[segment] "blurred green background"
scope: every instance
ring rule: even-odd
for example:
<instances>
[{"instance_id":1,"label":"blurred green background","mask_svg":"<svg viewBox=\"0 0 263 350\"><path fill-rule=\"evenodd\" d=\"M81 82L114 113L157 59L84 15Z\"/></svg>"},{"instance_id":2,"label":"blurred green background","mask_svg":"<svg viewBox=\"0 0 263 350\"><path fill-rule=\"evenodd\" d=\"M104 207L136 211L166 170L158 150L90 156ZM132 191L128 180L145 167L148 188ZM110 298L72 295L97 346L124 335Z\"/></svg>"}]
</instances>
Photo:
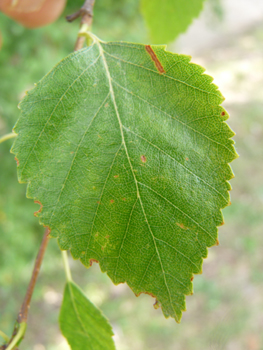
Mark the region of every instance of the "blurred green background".
<instances>
[{"instance_id":1,"label":"blurred green background","mask_svg":"<svg viewBox=\"0 0 263 350\"><path fill-rule=\"evenodd\" d=\"M194 295L187 298L187 310L180 325L173 320L164 318L160 309L155 311L152 305L155 300L144 294L137 299L125 284L114 286L106 274L102 274L96 263L88 270L77 261L70 260L74 280L80 285L91 300L104 311L114 328L117 350L197 350L202 349L259 350L263 348L263 185L263 22L251 20L251 25L241 27L239 31L226 33L221 28L226 28L229 9L218 0L209 0L199 22L199 27L205 24L207 32L217 31L225 35L223 40L216 40L204 47L204 34L196 30L194 39L186 35L179 38L179 43L169 45L170 50L193 55L193 61L206 67L208 74L212 75L226 99L224 106L230 113L229 124L236 133L235 140L240 158L232 164L236 177L231 182L233 189L231 196L232 205L224 209L225 225L219 228L220 246L209 249L209 257L204 261L203 274L194 278ZM15 158L9 152L13 140L0 144L0 329L10 335L30 277L34 260L44 231L33 214L40 207L25 197L26 186L17 183ZM0 137L11 131L19 115L17 106L25 91L29 89L61 59L70 53L73 49L78 29L78 23L67 24L62 16L56 23L40 29L27 30L0 13L0 28L3 38L3 46L0 52ZM37 350L66 350L70 349L58 329L58 316L65 280L60 251L55 240L51 239L32 301L26 337L19 348ZM93 32L104 40L117 40L149 42L146 29L139 13L139 0L96 0ZM73 13L81 2L72 0L65 10L65 14Z\"/></svg>"}]
</instances>

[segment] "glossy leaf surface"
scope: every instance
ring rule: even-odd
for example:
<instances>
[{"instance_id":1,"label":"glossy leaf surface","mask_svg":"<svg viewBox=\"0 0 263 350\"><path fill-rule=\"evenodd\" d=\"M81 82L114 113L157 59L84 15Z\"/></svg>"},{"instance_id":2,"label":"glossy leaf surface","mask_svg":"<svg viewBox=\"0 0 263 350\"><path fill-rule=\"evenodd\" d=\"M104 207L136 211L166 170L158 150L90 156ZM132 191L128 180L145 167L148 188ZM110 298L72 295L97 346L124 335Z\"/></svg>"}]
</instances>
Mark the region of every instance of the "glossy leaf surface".
<instances>
[{"instance_id":1,"label":"glossy leaf surface","mask_svg":"<svg viewBox=\"0 0 263 350\"><path fill-rule=\"evenodd\" d=\"M12 149L19 161L18 172L19 182L29 182L27 196L42 204L42 209L38 214L41 223L51 228L51 235L58 238L61 249L70 249L74 258L79 259L88 267L92 259L97 260L115 284L127 282L136 295L147 292L156 298L166 317L171 316L179 321L185 306L185 295L191 294L193 273L201 273L203 258L207 256L207 248L217 244L217 228L223 221L220 209L228 205L230 184L226 181L234 177L228 164L236 157L232 139L233 133L225 122L228 117L227 113L220 105L224 99L209 76L203 74L204 69L189 62L190 57L167 52L163 46L147 46L136 44L116 42L104 43L96 39L92 46L72 54L63 60L29 92L20 105L22 114L14 130L19 134Z\"/></svg>"}]
</instances>

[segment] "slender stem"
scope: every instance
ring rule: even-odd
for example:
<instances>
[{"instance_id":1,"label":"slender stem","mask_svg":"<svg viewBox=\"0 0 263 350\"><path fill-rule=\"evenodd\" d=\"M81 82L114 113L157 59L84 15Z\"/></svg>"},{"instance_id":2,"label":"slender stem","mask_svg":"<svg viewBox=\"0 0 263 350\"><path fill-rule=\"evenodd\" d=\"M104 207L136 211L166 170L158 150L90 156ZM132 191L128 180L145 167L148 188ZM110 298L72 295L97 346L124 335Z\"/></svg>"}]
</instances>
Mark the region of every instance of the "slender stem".
<instances>
[{"instance_id":1,"label":"slender stem","mask_svg":"<svg viewBox=\"0 0 263 350\"><path fill-rule=\"evenodd\" d=\"M18 326L19 327L17 332L17 324L15 325L13 335L10 340L6 350L11 350L21 341L24 336L26 330L28 313L32 296L36 282L40 269L49 239L50 228L46 228L39 250L38 254L36 258L35 263L30 282L28 286L26 294L22 305L17 318Z\"/></svg>"},{"instance_id":2,"label":"slender stem","mask_svg":"<svg viewBox=\"0 0 263 350\"><path fill-rule=\"evenodd\" d=\"M4 342L9 342L9 338L4 332L0 330L0 336L6 341Z\"/></svg>"},{"instance_id":3,"label":"slender stem","mask_svg":"<svg viewBox=\"0 0 263 350\"><path fill-rule=\"evenodd\" d=\"M6 350L13 350L16 345L21 341L25 333L27 325L26 322L21 322L18 331L14 337L13 336L12 340L7 347Z\"/></svg>"},{"instance_id":4,"label":"slender stem","mask_svg":"<svg viewBox=\"0 0 263 350\"><path fill-rule=\"evenodd\" d=\"M1 137L0 139L0 143L1 143L12 138L14 138L18 135L17 134L13 132L8 134L7 134Z\"/></svg>"},{"instance_id":5,"label":"slender stem","mask_svg":"<svg viewBox=\"0 0 263 350\"><path fill-rule=\"evenodd\" d=\"M66 276L67 282L73 281L72 280L71 272L70 270L68 258L68 255L67 251L63 251L61 252L62 254L63 262Z\"/></svg>"},{"instance_id":6,"label":"slender stem","mask_svg":"<svg viewBox=\"0 0 263 350\"><path fill-rule=\"evenodd\" d=\"M50 231L49 228L46 228L37 257L35 261L35 263L33 271L29 285L22 305L17 319L18 323L27 322L28 311L30 306L30 303L34 289L35 285L40 269L41 265L44 255L49 239L49 235Z\"/></svg>"},{"instance_id":7,"label":"slender stem","mask_svg":"<svg viewBox=\"0 0 263 350\"><path fill-rule=\"evenodd\" d=\"M92 24L93 16L93 8L95 1L96 0L86 0L80 10L79 10L75 13L66 17L66 19L70 22L71 22L76 19L76 18L81 17L80 30L74 49L74 51L76 51L80 50L83 46L85 42L86 38L83 34L83 24L86 28L86 30L90 30Z\"/></svg>"}]
</instances>

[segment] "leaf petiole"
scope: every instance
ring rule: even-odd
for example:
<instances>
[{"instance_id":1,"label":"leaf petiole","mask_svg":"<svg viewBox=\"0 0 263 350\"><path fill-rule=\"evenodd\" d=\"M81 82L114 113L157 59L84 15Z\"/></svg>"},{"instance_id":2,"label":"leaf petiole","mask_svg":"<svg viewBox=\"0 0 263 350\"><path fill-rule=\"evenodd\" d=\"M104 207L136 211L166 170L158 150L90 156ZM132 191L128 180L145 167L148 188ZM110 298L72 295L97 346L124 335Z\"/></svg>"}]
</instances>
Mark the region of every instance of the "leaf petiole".
<instances>
[{"instance_id":1,"label":"leaf petiole","mask_svg":"<svg viewBox=\"0 0 263 350\"><path fill-rule=\"evenodd\" d=\"M22 339L23 338L26 331L27 323L25 322L23 322L18 325L20 325L17 333L14 337L11 342L6 349L7 350L13 350L14 348Z\"/></svg>"},{"instance_id":2,"label":"leaf petiole","mask_svg":"<svg viewBox=\"0 0 263 350\"><path fill-rule=\"evenodd\" d=\"M67 251L61 251L63 260L63 263L65 271L67 282L72 282L72 278L70 268L69 266L68 255Z\"/></svg>"},{"instance_id":3,"label":"leaf petiole","mask_svg":"<svg viewBox=\"0 0 263 350\"><path fill-rule=\"evenodd\" d=\"M4 332L0 330L0 336L6 341L4 342L9 342L10 339L9 338Z\"/></svg>"},{"instance_id":4,"label":"leaf petiole","mask_svg":"<svg viewBox=\"0 0 263 350\"><path fill-rule=\"evenodd\" d=\"M18 135L16 133L12 132L13 133L9 133L5 135L0 138L0 143L2 143L12 138L14 138Z\"/></svg>"}]
</instances>

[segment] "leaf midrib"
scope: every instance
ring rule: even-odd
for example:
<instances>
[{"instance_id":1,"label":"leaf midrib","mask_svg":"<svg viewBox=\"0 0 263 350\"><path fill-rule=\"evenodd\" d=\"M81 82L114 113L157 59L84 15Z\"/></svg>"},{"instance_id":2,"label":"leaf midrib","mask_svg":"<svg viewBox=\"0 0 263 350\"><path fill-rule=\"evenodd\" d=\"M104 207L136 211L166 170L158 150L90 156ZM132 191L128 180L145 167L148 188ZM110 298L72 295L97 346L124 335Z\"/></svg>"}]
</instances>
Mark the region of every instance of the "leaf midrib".
<instances>
[{"instance_id":1,"label":"leaf midrib","mask_svg":"<svg viewBox=\"0 0 263 350\"><path fill-rule=\"evenodd\" d=\"M84 325L79 314L78 309L75 303L75 298L73 290L73 286L71 282L68 282L69 292L70 292L70 296L73 306L73 308L75 312L75 314L78 320L80 325L83 330L84 334L87 338L91 340L91 338L89 334L87 333ZM94 349L92 343L90 342L92 349Z\"/></svg>"},{"instance_id":2,"label":"leaf midrib","mask_svg":"<svg viewBox=\"0 0 263 350\"><path fill-rule=\"evenodd\" d=\"M149 232L150 232L160 264L162 271L164 281L169 297L170 304L174 312L174 315L177 315L173 305L170 291L167 284L166 277L162 262L158 248L155 239L155 237L152 231L145 212L143 204L141 198L139 190L138 182L136 178L135 174L129 155L124 136L123 129L123 125L121 121L118 109L112 84L112 80L107 62L104 53L104 51L100 43L97 39L95 39L98 46L103 63L106 73L108 80L109 85L110 93L116 114L118 121L120 129L122 139L122 143L124 147L125 151L131 170L134 180L136 187L137 197L136 202L138 198L147 224Z\"/></svg>"},{"instance_id":3,"label":"leaf midrib","mask_svg":"<svg viewBox=\"0 0 263 350\"><path fill-rule=\"evenodd\" d=\"M178 164L189 173L197 178L201 181L206 185L208 186L218 194L227 202L228 202L228 199L223 196L218 190L203 179L199 176L194 173L177 160L174 158L168 153L162 149L145 138L131 130L123 125L123 127L126 131L131 133L135 135L137 137L143 140L153 147L157 149L171 159Z\"/></svg>"}]
</instances>

